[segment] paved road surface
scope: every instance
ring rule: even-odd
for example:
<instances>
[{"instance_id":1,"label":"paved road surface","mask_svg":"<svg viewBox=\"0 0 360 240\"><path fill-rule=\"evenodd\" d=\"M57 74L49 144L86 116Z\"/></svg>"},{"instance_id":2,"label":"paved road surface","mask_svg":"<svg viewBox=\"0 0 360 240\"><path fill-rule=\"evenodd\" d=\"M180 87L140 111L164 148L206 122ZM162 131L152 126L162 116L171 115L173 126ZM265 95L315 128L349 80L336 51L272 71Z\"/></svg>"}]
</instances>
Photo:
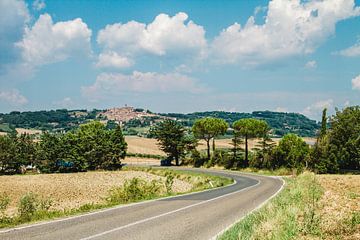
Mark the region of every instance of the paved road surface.
<instances>
[{"instance_id":1,"label":"paved road surface","mask_svg":"<svg viewBox=\"0 0 360 240\"><path fill-rule=\"evenodd\" d=\"M212 174L231 177L236 180L235 184L226 187L198 193L151 201L106 210L94 213L22 227L0 231L0 239L34 239L38 240L61 239L132 239L136 240L167 239L211 239L224 229L257 207L278 192L282 187L283 181L277 178L268 177L213 170L202 170L198 169L194 171L208 172Z\"/></svg>"}]
</instances>

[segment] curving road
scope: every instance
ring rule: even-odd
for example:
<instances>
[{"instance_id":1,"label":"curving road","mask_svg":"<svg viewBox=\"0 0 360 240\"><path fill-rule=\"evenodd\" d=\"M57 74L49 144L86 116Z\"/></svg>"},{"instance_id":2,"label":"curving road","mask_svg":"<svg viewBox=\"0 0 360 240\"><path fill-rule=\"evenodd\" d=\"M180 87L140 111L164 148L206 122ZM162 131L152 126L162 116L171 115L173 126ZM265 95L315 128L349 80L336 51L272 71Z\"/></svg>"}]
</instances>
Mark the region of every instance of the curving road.
<instances>
[{"instance_id":1,"label":"curving road","mask_svg":"<svg viewBox=\"0 0 360 240\"><path fill-rule=\"evenodd\" d=\"M283 180L276 178L216 170L186 169L191 171L204 172L233 178L236 182L232 185L225 187L207 191L128 205L68 218L0 231L0 239L34 239L38 240L59 239L134 239L138 240L161 239L214 239L219 233L244 216L261 205L280 191L283 185Z\"/></svg>"}]
</instances>

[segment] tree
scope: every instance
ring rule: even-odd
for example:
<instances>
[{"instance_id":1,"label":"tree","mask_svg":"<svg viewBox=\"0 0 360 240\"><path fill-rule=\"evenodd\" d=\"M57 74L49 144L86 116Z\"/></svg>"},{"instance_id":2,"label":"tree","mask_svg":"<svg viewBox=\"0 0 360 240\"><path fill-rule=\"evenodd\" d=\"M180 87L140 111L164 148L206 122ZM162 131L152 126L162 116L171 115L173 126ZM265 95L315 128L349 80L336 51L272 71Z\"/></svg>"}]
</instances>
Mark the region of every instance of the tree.
<instances>
[{"instance_id":1,"label":"tree","mask_svg":"<svg viewBox=\"0 0 360 240\"><path fill-rule=\"evenodd\" d=\"M46 173L54 172L58 170L57 164L56 164L58 160L62 157L63 153L65 150L64 146L62 144L60 134L51 134L47 132L44 132L41 136L40 141L37 147L36 156L36 165L40 170L42 172L48 172ZM69 151L71 149L65 149Z\"/></svg>"},{"instance_id":2,"label":"tree","mask_svg":"<svg viewBox=\"0 0 360 240\"><path fill-rule=\"evenodd\" d=\"M309 152L309 148L305 141L301 138L295 134L287 134L281 139L277 148L276 149L276 157L277 167L283 166L290 168L301 168L306 166L306 160Z\"/></svg>"},{"instance_id":3,"label":"tree","mask_svg":"<svg viewBox=\"0 0 360 240\"><path fill-rule=\"evenodd\" d=\"M185 145L184 141L185 133L185 129L181 124L174 120L166 119L158 124L153 128L151 129L151 133L157 140L159 144L161 150L163 150L167 154L170 159L175 159L177 167L179 165L179 161L180 157L184 154Z\"/></svg>"},{"instance_id":4,"label":"tree","mask_svg":"<svg viewBox=\"0 0 360 240\"><path fill-rule=\"evenodd\" d=\"M340 111L337 110L335 115L330 120L330 125L331 127L328 134L329 139L328 142L329 146L328 149L327 156L333 164L335 160L336 161L340 169L360 170L360 106L351 106L353 107L348 107Z\"/></svg>"},{"instance_id":5,"label":"tree","mask_svg":"<svg viewBox=\"0 0 360 240\"><path fill-rule=\"evenodd\" d=\"M271 139L270 134L271 129L267 123L268 122L263 121L259 122L258 131L258 135L261 139L256 146L257 147L258 147L256 154L256 158L257 166L255 167L264 167L264 165L270 157L271 152L275 145L276 145L274 141Z\"/></svg>"},{"instance_id":6,"label":"tree","mask_svg":"<svg viewBox=\"0 0 360 240\"><path fill-rule=\"evenodd\" d=\"M109 144L106 159L102 164L101 167L104 169L113 170L120 169L121 167L121 159L124 159L126 155L127 148L127 144L123 135L120 125L117 125L116 128L109 132Z\"/></svg>"},{"instance_id":7,"label":"tree","mask_svg":"<svg viewBox=\"0 0 360 240\"><path fill-rule=\"evenodd\" d=\"M0 136L0 171L2 174L10 172L14 172L17 171L16 160L17 162L16 155L16 143L12 137L6 136Z\"/></svg>"},{"instance_id":8,"label":"tree","mask_svg":"<svg viewBox=\"0 0 360 240\"><path fill-rule=\"evenodd\" d=\"M326 114L327 110L325 107L323 110L322 116L321 127L320 134L318 138L320 137L321 138L325 136L327 132L327 118Z\"/></svg>"},{"instance_id":9,"label":"tree","mask_svg":"<svg viewBox=\"0 0 360 240\"><path fill-rule=\"evenodd\" d=\"M215 118L205 118L201 119L197 119L194 123L192 130L193 133L197 138L205 140L207 145L207 155L208 161L210 158L210 140L213 139L213 151L215 151L215 137L225 134L226 131L228 127L228 124L223 119Z\"/></svg>"},{"instance_id":10,"label":"tree","mask_svg":"<svg viewBox=\"0 0 360 240\"><path fill-rule=\"evenodd\" d=\"M248 145L248 140L252 138L259 137L266 123L265 121L256 119L248 118L244 118L246 119L241 119L233 123L233 127L235 132L234 134L237 134L245 139L245 152L244 167L248 167L249 165L248 152L249 154Z\"/></svg>"}]
</instances>

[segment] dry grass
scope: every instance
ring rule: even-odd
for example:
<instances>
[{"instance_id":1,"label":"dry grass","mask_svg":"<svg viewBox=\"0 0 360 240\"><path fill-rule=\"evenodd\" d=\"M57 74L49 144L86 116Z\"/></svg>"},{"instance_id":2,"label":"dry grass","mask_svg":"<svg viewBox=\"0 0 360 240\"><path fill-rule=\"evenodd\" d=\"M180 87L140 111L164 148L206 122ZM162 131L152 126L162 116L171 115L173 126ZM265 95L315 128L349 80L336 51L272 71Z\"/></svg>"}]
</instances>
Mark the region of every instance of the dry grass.
<instances>
[{"instance_id":1,"label":"dry grass","mask_svg":"<svg viewBox=\"0 0 360 240\"><path fill-rule=\"evenodd\" d=\"M126 136L125 139L128 145L128 152L131 153L151 154L152 155L160 155L165 156L165 153L161 150L159 148L157 144L157 140L155 139L144 138L135 136Z\"/></svg>"},{"instance_id":2,"label":"dry grass","mask_svg":"<svg viewBox=\"0 0 360 240\"><path fill-rule=\"evenodd\" d=\"M8 134L5 132L1 132L0 130L0 136L6 136Z\"/></svg>"},{"instance_id":3,"label":"dry grass","mask_svg":"<svg viewBox=\"0 0 360 240\"><path fill-rule=\"evenodd\" d=\"M126 164L130 164L147 165L158 165L160 164L160 160L159 159L149 158L131 157L126 157L125 159L121 161L121 163Z\"/></svg>"},{"instance_id":4,"label":"dry grass","mask_svg":"<svg viewBox=\"0 0 360 240\"><path fill-rule=\"evenodd\" d=\"M326 239L349 239L360 239L360 224L356 224L355 227L350 227L349 222L354 214L360 214L360 175L318 175L318 179L325 191L320 202L321 209L320 210L321 222L320 227Z\"/></svg>"},{"instance_id":5,"label":"dry grass","mask_svg":"<svg viewBox=\"0 0 360 240\"><path fill-rule=\"evenodd\" d=\"M123 185L125 181L135 177L149 181L156 179L161 179L165 182L165 178L149 173L141 171L115 171L113 172L89 172L81 173L59 174L50 174L28 175L0 176L0 195L5 194L9 196L11 201L7 214L12 215L16 213L17 208L17 204L22 196L28 192L32 192L39 195L40 198L47 199L51 199L53 203L52 210L60 210L77 208L85 204L96 203L105 203L104 199L107 195L109 190L114 187L118 187ZM190 183L174 179L173 192L186 192L191 190L192 186Z\"/></svg>"},{"instance_id":6,"label":"dry grass","mask_svg":"<svg viewBox=\"0 0 360 240\"><path fill-rule=\"evenodd\" d=\"M29 135L41 134L42 132L41 130L31 129L20 128L16 128L17 133L20 134L31 134Z\"/></svg>"}]
</instances>

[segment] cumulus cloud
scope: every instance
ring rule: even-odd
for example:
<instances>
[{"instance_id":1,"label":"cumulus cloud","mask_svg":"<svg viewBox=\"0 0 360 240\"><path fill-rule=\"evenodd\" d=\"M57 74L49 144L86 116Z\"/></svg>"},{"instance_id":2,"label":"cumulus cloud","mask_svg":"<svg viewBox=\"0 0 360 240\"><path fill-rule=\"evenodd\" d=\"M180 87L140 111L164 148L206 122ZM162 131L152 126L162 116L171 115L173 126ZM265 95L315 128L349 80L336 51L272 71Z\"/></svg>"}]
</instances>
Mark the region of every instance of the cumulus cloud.
<instances>
[{"instance_id":1,"label":"cumulus cloud","mask_svg":"<svg viewBox=\"0 0 360 240\"><path fill-rule=\"evenodd\" d=\"M45 8L46 6L45 1L43 0L35 0L32 5L33 9L39 11Z\"/></svg>"},{"instance_id":2,"label":"cumulus cloud","mask_svg":"<svg viewBox=\"0 0 360 240\"><path fill-rule=\"evenodd\" d=\"M159 93L178 92L184 92L199 93L205 91L205 88L197 84L196 80L185 75L177 73L168 73L164 74L153 72L141 72L135 71L129 75L118 73L101 73L97 78L94 85L82 87L82 94L86 97L94 99L100 99L109 96L113 96L120 95L125 92L146 93L155 92Z\"/></svg>"},{"instance_id":3,"label":"cumulus cloud","mask_svg":"<svg viewBox=\"0 0 360 240\"><path fill-rule=\"evenodd\" d=\"M29 101L22 95L21 95L17 89L11 89L13 90L5 91L0 91L0 100L4 101L8 103L13 106L18 106L26 104Z\"/></svg>"},{"instance_id":4,"label":"cumulus cloud","mask_svg":"<svg viewBox=\"0 0 360 240\"><path fill-rule=\"evenodd\" d=\"M126 68L130 67L135 64L134 63L133 60L132 60L127 57L122 56L115 52L111 51L109 52L101 53L98 58L98 62L97 62L96 66L102 68Z\"/></svg>"},{"instance_id":5,"label":"cumulus cloud","mask_svg":"<svg viewBox=\"0 0 360 240\"><path fill-rule=\"evenodd\" d=\"M356 90L360 90L360 75L358 75L358 76L352 79L352 89Z\"/></svg>"},{"instance_id":6,"label":"cumulus cloud","mask_svg":"<svg viewBox=\"0 0 360 240\"><path fill-rule=\"evenodd\" d=\"M105 52L108 51L115 52L124 57L133 57L137 54L143 54L145 53L157 56L162 56L170 54L180 54L184 55L188 54L198 56L204 56L207 43L205 37L205 31L203 27L194 23L192 20L188 21L188 14L181 12L172 17L166 14L160 14L155 17L154 21L148 24L140 23L135 21L131 21L125 24L119 23L108 25L98 33L97 40L98 44L102 46Z\"/></svg>"},{"instance_id":7,"label":"cumulus cloud","mask_svg":"<svg viewBox=\"0 0 360 240\"><path fill-rule=\"evenodd\" d=\"M317 62L313 60L312 61L308 61L305 65L305 68L308 69L313 69L317 67Z\"/></svg>"},{"instance_id":8,"label":"cumulus cloud","mask_svg":"<svg viewBox=\"0 0 360 240\"><path fill-rule=\"evenodd\" d=\"M316 102L305 108L302 112L302 114L312 118L318 118L321 114L323 109L325 108L330 109L332 106L333 108L333 99L328 99L326 100L321 100Z\"/></svg>"},{"instance_id":9,"label":"cumulus cloud","mask_svg":"<svg viewBox=\"0 0 360 240\"><path fill-rule=\"evenodd\" d=\"M13 63L18 61L20 57L20 50L16 47L14 43L21 40L25 29L26 24L30 18L30 16L26 5L23 1L15 0L1 0L0 3L0 54L0 73L4 70L6 65Z\"/></svg>"},{"instance_id":10,"label":"cumulus cloud","mask_svg":"<svg viewBox=\"0 0 360 240\"><path fill-rule=\"evenodd\" d=\"M212 44L212 53L219 62L224 63L231 63L242 62L249 65L255 65L270 60L283 58L296 55L300 55L312 53L325 39L334 34L336 23L340 21L360 14L360 8L356 7L353 0L302 1L298 0L291 1L285 0L274 0L269 2L267 14L265 18L265 23L260 25L256 24L253 15L249 18L245 26L235 23L222 31L214 40Z\"/></svg>"},{"instance_id":11,"label":"cumulus cloud","mask_svg":"<svg viewBox=\"0 0 360 240\"><path fill-rule=\"evenodd\" d=\"M73 20L61 22L53 23L51 16L43 13L31 28L27 28L23 40L17 43L17 45L22 51L23 60L27 63L34 66L62 61L70 57L79 54L89 54L91 50L90 43L91 31L83 21L79 18Z\"/></svg>"},{"instance_id":12,"label":"cumulus cloud","mask_svg":"<svg viewBox=\"0 0 360 240\"><path fill-rule=\"evenodd\" d=\"M338 52L337 53L343 56L350 57L355 57L360 56L360 43L358 43L346 49L342 50Z\"/></svg>"}]
</instances>

